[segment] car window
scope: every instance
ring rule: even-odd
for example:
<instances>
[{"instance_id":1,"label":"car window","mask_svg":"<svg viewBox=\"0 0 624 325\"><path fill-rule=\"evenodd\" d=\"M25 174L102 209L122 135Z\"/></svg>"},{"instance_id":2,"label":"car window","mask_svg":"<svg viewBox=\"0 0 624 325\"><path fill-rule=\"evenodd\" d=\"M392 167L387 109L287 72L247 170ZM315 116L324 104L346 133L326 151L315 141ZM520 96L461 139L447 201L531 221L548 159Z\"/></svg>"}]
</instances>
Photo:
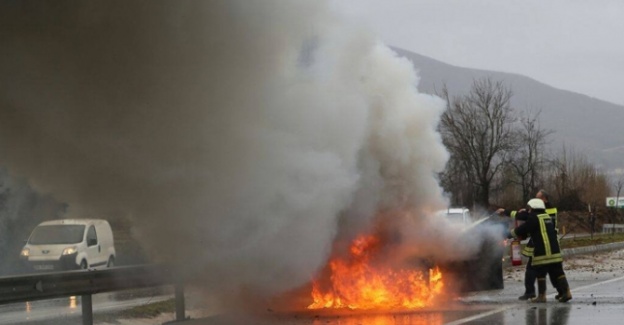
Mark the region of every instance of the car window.
<instances>
[{"instance_id":1,"label":"car window","mask_svg":"<svg viewBox=\"0 0 624 325\"><path fill-rule=\"evenodd\" d=\"M97 234L94 226L90 226L87 235L87 244L90 246L97 244Z\"/></svg>"},{"instance_id":2,"label":"car window","mask_svg":"<svg viewBox=\"0 0 624 325\"><path fill-rule=\"evenodd\" d=\"M71 244L80 243L83 239L85 225L43 225L41 226L37 226L33 231L29 240L29 243L34 245L57 244Z\"/></svg>"}]
</instances>

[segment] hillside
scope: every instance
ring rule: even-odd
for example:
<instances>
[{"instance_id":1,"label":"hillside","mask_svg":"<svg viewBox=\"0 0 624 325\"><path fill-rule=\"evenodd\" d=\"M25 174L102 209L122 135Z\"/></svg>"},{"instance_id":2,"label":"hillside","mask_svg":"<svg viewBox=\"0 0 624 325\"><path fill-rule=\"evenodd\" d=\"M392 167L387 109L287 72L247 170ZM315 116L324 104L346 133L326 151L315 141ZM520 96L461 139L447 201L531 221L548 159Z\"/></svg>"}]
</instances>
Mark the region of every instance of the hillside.
<instances>
[{"instance_id":1,"label":"hillside","mask_svg":"<svg viewBox=\"0 0 624 325\"><path fill-rule=\"evenodd\" d=\"M426 93L434 93L446 84L451 95L465 94L469 90L473 80L488 77L496 81L502 81L513 91L512 106L519 111L529 109L533 111L541 110L541 124L543 128L556 131L551 137L553 149L560 149L563 144L573 146L576 151L584 153L599 166L609 170L624 168L624 137L621 130L624 125L624 107L574 92L558 89L522 75L508 73L456 67L412 52L397 48L393 48L399 55L408 59L413 63L421 78L419 90Z\"/></svg>"}]
</instances>

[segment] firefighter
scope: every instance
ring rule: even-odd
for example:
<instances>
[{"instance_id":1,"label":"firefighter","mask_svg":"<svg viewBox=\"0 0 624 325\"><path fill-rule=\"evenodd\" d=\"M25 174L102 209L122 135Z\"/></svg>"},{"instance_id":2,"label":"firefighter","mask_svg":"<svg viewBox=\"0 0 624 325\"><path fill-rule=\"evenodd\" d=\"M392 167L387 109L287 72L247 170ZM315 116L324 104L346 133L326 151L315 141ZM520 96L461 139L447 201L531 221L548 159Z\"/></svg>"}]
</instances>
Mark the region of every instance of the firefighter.
<instances>
[{"instance_id":1,"label":"firefighter","mask_svg":"<svg viewBox=\"0 0 624 325\"><path fill-rule=\"evenodd\" d=\"M528 259L525 270L525 276L524 281L525 289L525 293L518 298L521 300L527 300L535 297L535 283L537 278L535 268L531 265L534 247L533 239L529 237L529 240L520 253ZM545 205L545 212L551 217L555 230L558 235L557 214L557 208L550 203L548 194L544 189L540 189L536 194L536 198L542 200ZM517 220L526 221L527 214L523 213L518 214L518 212L526 211L523 209L516 211L505 210L501 208L497 210L497 213L505 215ZM551 283L555 289L558 285L556 279L551 278ZM557 295L554 299L558 299Z\"/></svg>"},{"instance_id":2,"label":"firefighter","mask_svg":"<svg viewBox=\"0 0 624 325\"><path fill-rule=\"evenodd\" d=\"M562 264L563 260L553 220L546 212L545 202L540 199L535 198L530 200L527 204L527 209L516 213L521 215L516 217L525 219L527 221L511 231L511 237L521 237L525 238L530 236L533 240L534 246L533 254L531 263L537 275L538 291L538 296L529 300L535 302L541 303L546 302L546 277L547 273L551 280L556 280L556 286L558 293L556 299L561 302L568 302L572 297L570 290Z\"/></svg>"},{"instance_id":3,"label":"firefighter","mask_svg":"<svg viewBox=\"0 0 624 325\"><path fill-rule=\"evenodd\" d=\"M545 190L541 189L536 193L536 198L540 199L544 202L545 206L545 212L551 216L555 229L558 233L557 211L557 208L553 206L550 202L549 197L549 195Z\"/></svg>"},{"instance_id":4,"label":"firefighter","mask_svg":"<svg viewBox=\"0 0 624 325\"><path fill-rule=\"evenodd\" d=\"M557 236L559 239L558 219L557 217L558 213L557 208L552 205L549 198L550 198L549 194L543 189L541 189L536 193L536 198L544 200L545 207L545 211L552 219ZM550 278L551 283L554 288L557 288L557 284L556 279ZM536 279L534 275L532 279L532 285L534 285ZM554 297L558 300L558 295Z\"/></svg>"},{"instance_id":5,"label":"firefighter","mask_svg":"<svg viewBox=\"0 0 624 325\"><path fill-rule=\"evenodd\" d=\"M520 253L529 259L526 264L524 279L525 293L517 298L520 300L526 300L531 299L536 297L535 288L536 275L536 271L531 263L534 249L533 239L530 237L527 243ZM527 214L525 209L515 210L508 210L501 208L496 211L499 215L509 216L513 220L518 220L526 222Z\"/></svg>"}]
</instances>

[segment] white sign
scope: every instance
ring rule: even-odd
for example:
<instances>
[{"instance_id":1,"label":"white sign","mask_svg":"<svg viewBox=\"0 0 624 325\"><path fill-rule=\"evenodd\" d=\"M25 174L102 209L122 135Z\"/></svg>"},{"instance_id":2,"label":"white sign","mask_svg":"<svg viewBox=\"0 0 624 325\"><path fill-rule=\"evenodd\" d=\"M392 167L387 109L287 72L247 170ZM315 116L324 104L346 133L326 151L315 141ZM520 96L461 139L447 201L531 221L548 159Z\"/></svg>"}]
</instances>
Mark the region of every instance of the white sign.
<instances>
[{"instance_id":1,"label":"white sign","mask_svg":"<svg viewBox=\"0 0 624 325\"><path fill-rule=\"evenodd\" d=\"M624 197L618 197L620 198L612 197L607 197L606 200L606 206L609 207L613 207L624 208ZM617 205L616 202L616 198L617 200Z\"/></svg>"}]
</instances>

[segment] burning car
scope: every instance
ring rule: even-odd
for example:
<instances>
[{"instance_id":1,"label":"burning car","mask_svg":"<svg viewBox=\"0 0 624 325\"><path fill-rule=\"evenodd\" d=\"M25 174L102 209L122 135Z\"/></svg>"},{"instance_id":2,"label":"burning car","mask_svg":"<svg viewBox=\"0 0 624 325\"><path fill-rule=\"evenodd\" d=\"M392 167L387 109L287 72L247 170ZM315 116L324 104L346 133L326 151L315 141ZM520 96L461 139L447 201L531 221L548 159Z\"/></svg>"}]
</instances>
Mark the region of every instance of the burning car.
<instances>
[{"instance_id":1,"label":"burning car","mask_svg":"<svg viewBox=\"0 0 624 325\"><path fill-rule=\"evenodd\" d=\"M421 261L401 267L396 267L385 262L379 262L378 256L384 250L381 237L372 235L363 235L355 239L349 248L350 256L345 258L333 258L322 276L313 282L312 294L313 302L308 309L332 308L367 309L415 309L429 306L436 298L442 294L444 285L440 271Z\"/></svg>"},{"instance_id":2,"label":"burning car","mask_svg":"<svg viewBox=\"0 0 624 325\"><path fill-rule=\"evenodd\" d=\"M459 211L462 215L457 236L453 242L445 242L445 251L454 246L461 248L472 246L469 251L477 253L467 255L457 254L451 257L413 254L410 259L411 250L409 246L414 246L395 232L378 226L373 233L360 235L351 242L346 253L334 255L320 275L313 282L311 294L314 302L307 307L313 309L329 308L410 310L434 306L437 301L462 292L499 289L503 289L503 262L505 222L491 216L473 221L467 209L460 210L446 210L442 214ZM407 246L407 253L397 252ZM434 234L430 238L434 238L438 235ZM427 248L420 250L427 252Z\"/></svg>"}]
</instances>

